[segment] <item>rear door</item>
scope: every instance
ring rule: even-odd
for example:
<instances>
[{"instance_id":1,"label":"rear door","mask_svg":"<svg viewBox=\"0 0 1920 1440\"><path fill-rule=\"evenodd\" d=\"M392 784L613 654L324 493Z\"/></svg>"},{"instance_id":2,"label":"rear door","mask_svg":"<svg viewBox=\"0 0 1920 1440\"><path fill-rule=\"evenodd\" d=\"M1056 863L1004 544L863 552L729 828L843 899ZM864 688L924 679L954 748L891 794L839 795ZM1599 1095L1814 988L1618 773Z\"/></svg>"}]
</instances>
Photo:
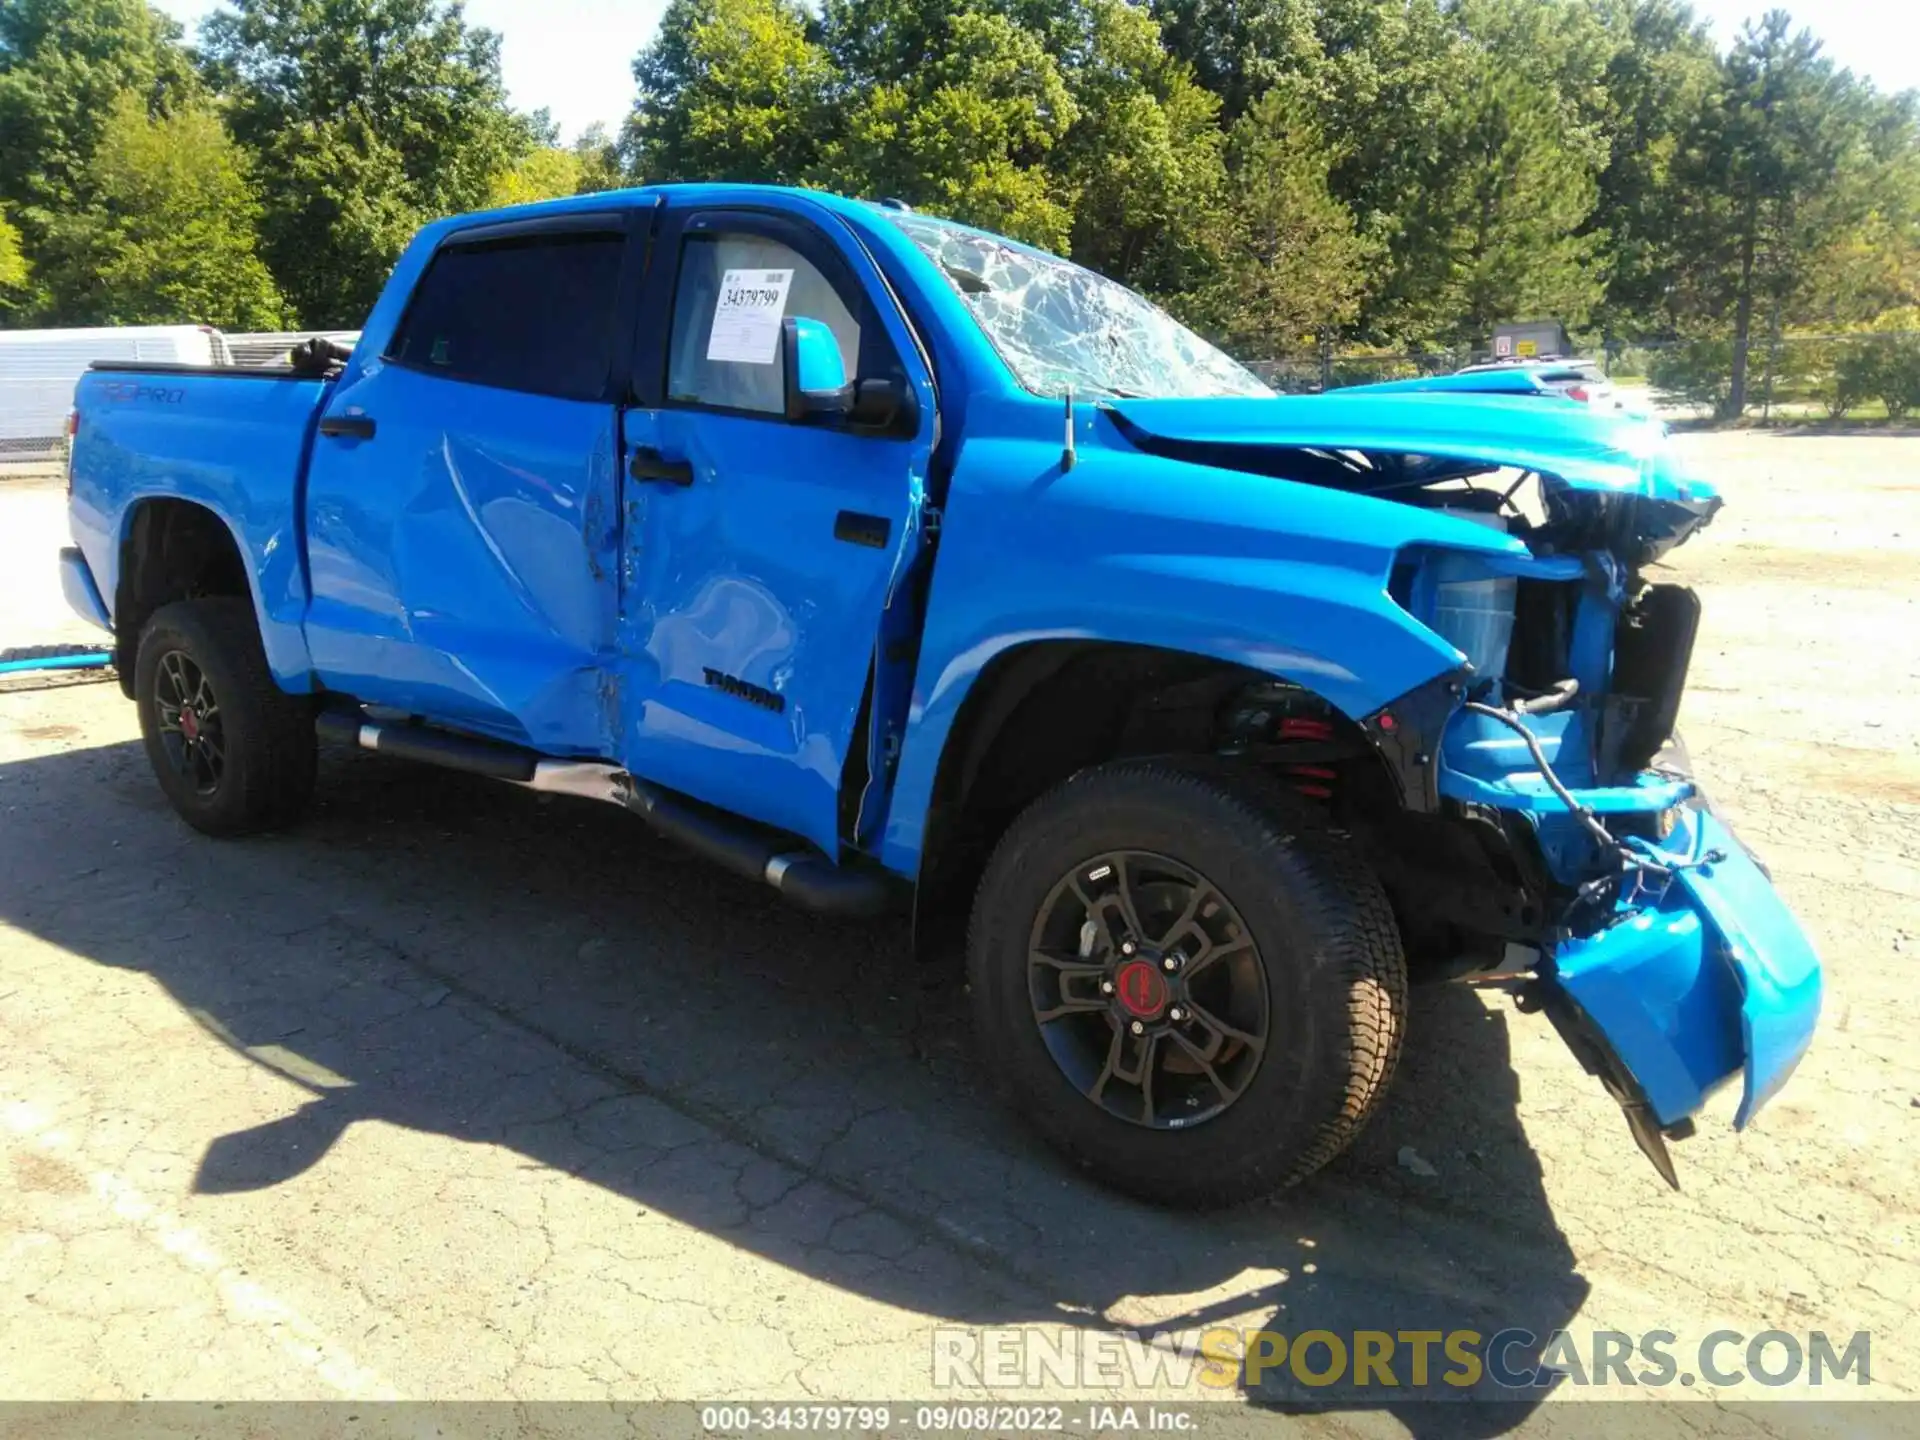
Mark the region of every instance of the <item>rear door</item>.
<instances>
[{"instance_id":1,"label":"rear door","mask_svg":"<svg viewBox=\"0 0 1920 1440\"><path fill-rule=\"evenodd\" d=\"M885 757L873 742L868 684L885 613L906 605L905 578L921 546L921 505L936 416L931 374L874 264L840 220L824 212L705 208L680 201L665 210L643 319L645 358L636 362L636 403L627 415L626 561L622 757L634 773L799 835L832 854L862 833L861 799L884 784ZM832 329L850 379L895 385L906 402L896 422L879 427L785 417L777 332L784 318L812 318ZM772 315L743 316L739 298L750 291L771 302Z\"/></svg>"},{"instance_id":2,"label":"rear door","mask_svg":"<svg viewBox=\"0 0 1920 1440\"><path fill-rule=\"evenodd\" d=\"M606 682L616 640L620 391L624 389L649 214L612 209L455 230L434 253L384 354L335 392L320 420L308 479L307 521L312 597L307 636L317 675L328 688L553 752L607 754L614 732Z\"/></svg>"}]
</instances>

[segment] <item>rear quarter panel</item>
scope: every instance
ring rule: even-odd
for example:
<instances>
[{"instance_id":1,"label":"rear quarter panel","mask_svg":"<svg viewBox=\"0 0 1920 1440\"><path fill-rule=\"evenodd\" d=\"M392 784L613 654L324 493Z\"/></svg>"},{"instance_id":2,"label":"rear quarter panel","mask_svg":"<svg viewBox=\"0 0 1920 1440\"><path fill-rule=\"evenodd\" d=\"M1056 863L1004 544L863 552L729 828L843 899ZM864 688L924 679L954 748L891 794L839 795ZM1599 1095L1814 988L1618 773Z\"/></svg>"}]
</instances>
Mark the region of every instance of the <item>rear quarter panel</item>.
<instances>
[{"instance_id":1,"label":"rear quarter panel","mask_svg":"<svg viewBox=\"0 0 1920 1440\"><path fill-rule=\"evenodd\" d=\"M318 379L217 376L188 371L88 371L75 390L80 426L74 440L70 513L73 534L110 609L116 602L124 545L138 505L166 497L203 505L228 526L245 560L270 668L281 687L296 692L311 689L310 668L301 628L308 595L300 527L300 488L315 417L329 383Z\"/></svg>"}]
</instances>

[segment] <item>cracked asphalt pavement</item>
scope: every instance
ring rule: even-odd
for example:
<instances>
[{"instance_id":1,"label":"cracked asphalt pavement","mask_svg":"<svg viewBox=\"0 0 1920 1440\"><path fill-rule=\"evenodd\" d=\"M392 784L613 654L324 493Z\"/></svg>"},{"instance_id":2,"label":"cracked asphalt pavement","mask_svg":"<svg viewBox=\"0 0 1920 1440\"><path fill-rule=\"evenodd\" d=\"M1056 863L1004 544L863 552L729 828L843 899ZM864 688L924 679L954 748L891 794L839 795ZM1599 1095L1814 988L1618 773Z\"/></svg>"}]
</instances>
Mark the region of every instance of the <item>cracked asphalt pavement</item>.
<instances>
[{"instance_id":1,"label":"cracked asphalt pavement","mask_svg":"<svg viewBox=\"0 0 1920 1440\"><path fill-rule=\"evenodd\" d=\"M930 1399L940 1327L1398 1329L1709 1331L1872 1331L1872 1397L1905 1396L1917 1385L1920 1074L1908 999L1920 919L1920 440L1732 434L1685 439L1730 497L1723 517L1671 560L1707 603L1683 725L1704 781L1773 870L1827 959L1830 997L1815 1046L1786 1092L1742 1135L1723 1094L1676 1154L1684 1190L1670 1194L1633 1147L1618 1112L1539 1018L1494 993L1453 987L1417 991L1409 1049L1388 1106L1353 1151L1303 1187L1255 1207L1209 1216L1152 1211L1099 1189L1064 1167L991 1102L951 976L913 962L903 925L856 926L807 917L663 844L620 812L330 750L312 817L280 837L214 843L176 821L147 772L132 708L110 682L9 683L0 707L0 1399ZM58 484L0 480L0 643L88 639L61 606L51 558L66 529ZM1451 1407L1446 1434L1549 1428L1566 1385L1541 1404ZM1401 1428L1358 1407L1294 1423L1343 1432ZM1697 1386L1687 1398L1751 1399L1779 1393ZM1151 1377L1077 1396L1156 1394Z\"/></svg>"}]
</instances>

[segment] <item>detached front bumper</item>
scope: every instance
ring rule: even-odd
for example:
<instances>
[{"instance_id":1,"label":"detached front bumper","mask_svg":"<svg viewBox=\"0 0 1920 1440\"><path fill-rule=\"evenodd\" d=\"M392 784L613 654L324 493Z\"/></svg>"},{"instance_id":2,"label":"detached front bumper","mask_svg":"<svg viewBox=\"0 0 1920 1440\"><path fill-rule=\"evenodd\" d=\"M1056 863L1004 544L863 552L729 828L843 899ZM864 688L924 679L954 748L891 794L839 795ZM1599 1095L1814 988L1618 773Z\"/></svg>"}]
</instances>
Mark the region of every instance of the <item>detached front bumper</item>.
<instances>
[{"instance_id":1,"label":"detached front bumper","mask_svg":"<svg viewBox=\"0 0 1920 1440\"><path fill-rule=\"evenodd\" d=\"M1734 1123L1741 1128L1782 1087L1806 1050L1818 1021L1822 988L1820 964L1812 945L1768 878L1726 825L1705 809L1688 805L1677 810L1675 827L1654 854L1677 867L1671 877L1644 876L1618 904L1613 923L1594 934L1557 945L1543 967L1543 977L1575 1005L1589 1036L1607 1049L1661 1128L1672 1126L1696 1112L1714 1091L1740 1073L1745 1085Z\"/></svg>"}]
</instances>

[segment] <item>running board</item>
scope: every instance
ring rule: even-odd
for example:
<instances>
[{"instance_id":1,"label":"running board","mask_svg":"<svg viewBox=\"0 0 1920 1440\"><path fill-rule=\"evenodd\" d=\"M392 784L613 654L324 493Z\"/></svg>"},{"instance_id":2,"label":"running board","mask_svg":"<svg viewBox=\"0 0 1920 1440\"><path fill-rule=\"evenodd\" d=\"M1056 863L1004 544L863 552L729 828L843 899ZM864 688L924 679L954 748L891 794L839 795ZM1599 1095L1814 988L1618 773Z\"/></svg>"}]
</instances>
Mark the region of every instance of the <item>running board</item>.
<instances>
[{"instance_id":1,"label":"running board","mask_svg":"<svg viewBox=\"0 0 1920 1440\"><path fill-rule=\"evenodd\" d=\"M506 781L543 793L562 794L620 805L642 818L653 830L739 875L766 883L791 902L814 912L871 918L891 910L895 887L882 875L839 867L814 849L737 820L671 792L642 782L610 762L551 758L529 750L419 726L377 724L349 711L322 711L315 724L320 736L378 753Z\"/></svg>"}]
</instances>

